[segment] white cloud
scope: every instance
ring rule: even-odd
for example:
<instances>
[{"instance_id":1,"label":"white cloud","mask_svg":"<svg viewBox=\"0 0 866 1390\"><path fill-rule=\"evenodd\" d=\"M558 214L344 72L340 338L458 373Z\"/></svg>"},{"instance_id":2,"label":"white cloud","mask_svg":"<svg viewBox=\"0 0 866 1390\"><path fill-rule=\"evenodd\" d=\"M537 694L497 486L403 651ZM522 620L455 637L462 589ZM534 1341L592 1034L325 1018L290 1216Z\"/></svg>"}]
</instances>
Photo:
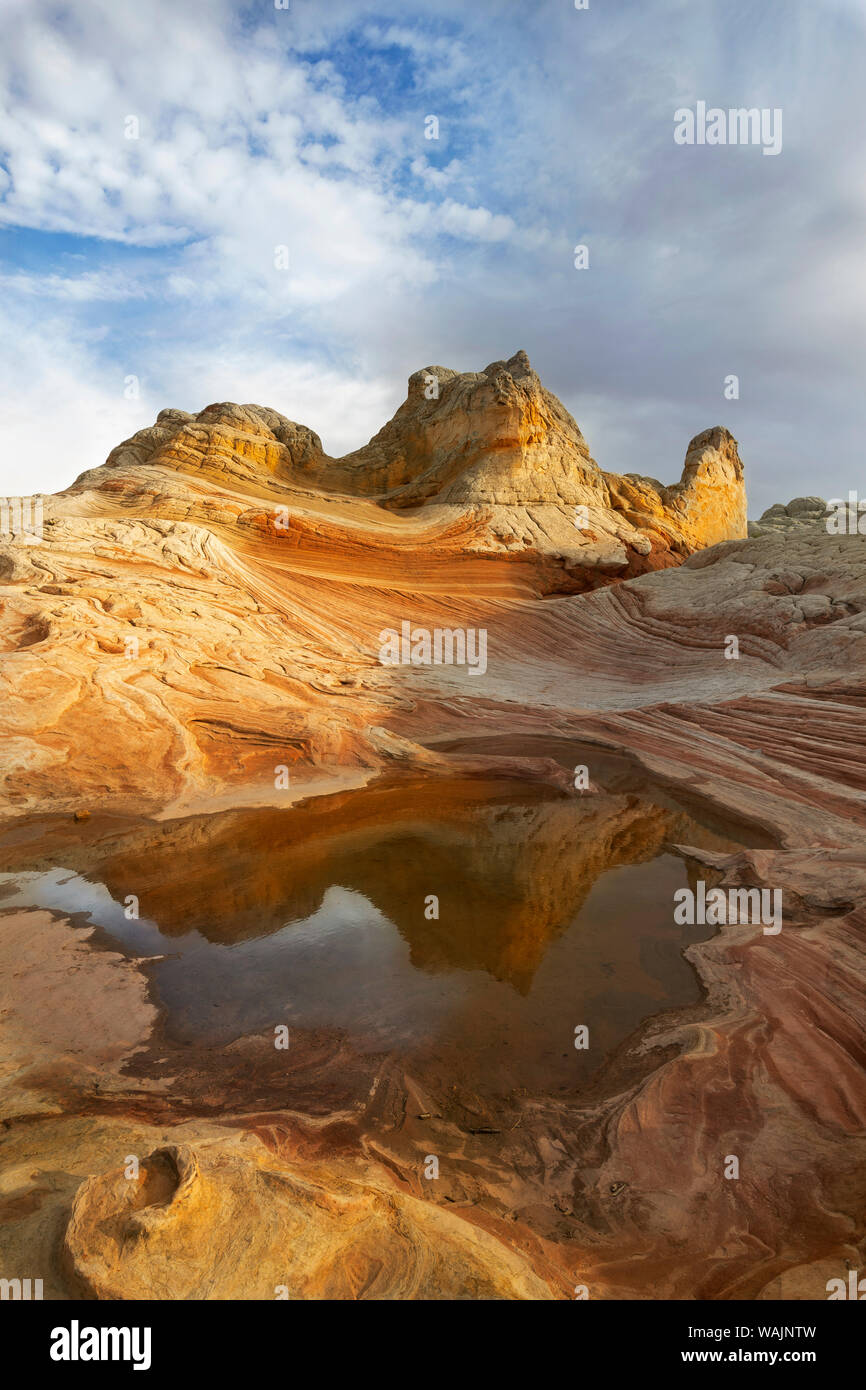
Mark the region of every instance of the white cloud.
<instances>
[{"instance_id":1,"label":"white cloud","mask_svg":"<svg viewBox=\"0 0 866 1390\"><path fill-rule=\"evenodd\" d=\"M859 269L866 218L863 85L851 80L863 55L862 0L768 0L758 28L741 0L725 7L724 64L713 20L687 0L633 0L583 16L559 1L532 9L504 0L439 0L434 8L397 0L294 2L284 13L224 0L178 6L175 0L82 0L81 5L5 0L0 82L6 98L0 128L0 224L17 229L4 262L0 313L7 327L6 460L17 477L23 460L67 482L129 432L136 409L147 424L165 403L197 408L209 398L259 399L317 429L335 452L356 445L382 424L411 370L433 361L475 369L522 346L583 424L598 420L593 445L603 466L644 470L643 454L656 453L663 476L678 470L689 431L720 421L740 436L753 478L761 469L780 492L811 467L822 441L842 493L866 352L866 282ZM677 151L671 137L672 111L699 96L738 106L761 90L785 107L785 150L777 161L737 159L750 151ZM717 382L735 369L744 386L735 414L721 400ZM123 377L138 373L146 391L139 408L122 399ZM590 272L574 272L570 249L581 240L590 245ZM441 117L441 142L424 141L423 119L430 110ZM288 271L273 264L277 245L289 247ZM124 138L129 116L139 121L139 139Z\"/></svg>"},{"instance_id":2,"label":"white cloud","mask_svg":"<svg viewBox=\"0 0 866 1390\"><path fill-rule=\"evenodd\" d=\"M320 433L326 451L337 456L365 444L404 399L404 384L398 380L339 369L295 357L277 360L272 352L241 351L224 358L217 343L164 349L159 376L142 376L140 398L131 401L124 397L125 380L137 364L131 361L108 370L98 354L98 335L70 334L67 322L52 316L39 322L6 306L0 309L0 340L4 345L1 369L4 381L3 450L0 459L0 496L20 496L65 489L82 472L102 464L114 445L154 421L160 409L170 405L196 413L214 401L229 400L266 405Z\"/></svg>"},{"instance_id":3,"label":"white cloud","mask_svg":"<svg viewBox=\"0 0 866 1390\"><path fill-rule=\"evenodd\" d=\"M359 368L355 373L295 358L277 362L271 354L235 353L229 365L219 360L219 355L203 350L173 367L170 375L176 384L170 401L153 403L157 410L165 403L196 412L212 402L226 400L266 405L298 423L308 426L320 435L326 453L338 457L367 443L405 398L405 384L388 377L370 377Z\"/></svg>"},{"instance_id":4,"label":"white cloud","mask_svg":"<svg viewBox=\"0 0 866 1390\"><path fill-rule=\"evenodd\" d=\"M411 171L426 184L435 189L443 189L463 175L463 166L459 160L453 159L446 165L441 168L431 164L428 160L417 156L411 163Z\"/></svg>"},{"instance_id":5,"label":"white cloud","mask_svg":"<svg viewBox=\"0 0 866 1390\"><path fill-rule=\"evenodd\" d=\"M146 286L122 272L94 271L75 276L65 276L55 273L37 275L18 272L11 274L0 274L0 287L9 293L58 300L66 300L82 303L90 301L122 302L127 300L145 298L148 292Z\"/></svg>"},{"instance_id":6,"label":"white cloud","mask_svg":"<svg viewBox=\"0 0 866 1390\"><path fill-rule=\"evenodd\" d=\"M3 448L0 457L0 496L19 496L56 491L69 486L80 472L102 463L115 444L154 419L147 402L124 399L124 372L111 372L99 361L97 336L73 333L66 319L43 317L36 323L31 312L19 312L4 304L0 310L0 341L3 345L1 370L4 392L2 423Z\"/></svg>"}]
</instances>

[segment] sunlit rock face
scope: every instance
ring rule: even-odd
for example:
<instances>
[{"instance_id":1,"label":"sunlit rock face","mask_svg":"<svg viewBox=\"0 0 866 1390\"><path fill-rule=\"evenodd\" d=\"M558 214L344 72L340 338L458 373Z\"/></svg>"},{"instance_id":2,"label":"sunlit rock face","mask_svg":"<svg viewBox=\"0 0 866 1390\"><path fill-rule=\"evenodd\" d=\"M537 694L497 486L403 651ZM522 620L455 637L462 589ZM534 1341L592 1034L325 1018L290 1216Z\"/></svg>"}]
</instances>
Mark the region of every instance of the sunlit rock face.
<instances>
[{"instance_id":1,"label":"sunlit rock face","mask_svg":"<svg viewBox=\"0 0 866 1390\"><path fill-rule=\"evenodd\" d=\"M478 552L525 549L554 561L561 571L556 587L580 587L674 563L695 549L746 534L746 507L743 469L733 437L721 426L704 432L689 443L681 481L668 486L639 474L605 474L596 463L576 422L556 397L544 387L523 351L478 373L461 373L439 366L426 367L409 377L407 400L367 446L336 460L325 455L318 435L271 410L252 405L214 404L194 416L178 410L162 410L155 424L114 449L106 463L114 478L97 469L75 485L129 491L128 471L151 467L179 470L233 489L301 488L332 500L367 499L388 510L450 509L455 522L473 521L472 549ZM190 497L193 513L213 520L220 508Z\"/></svg>"},{"instance_id":2,"label":"sunlit rock face","mask_svg":"<svg viewBox=\"0 0 866 1390\"><path fill-rule=\"evenodd\" d=\"M728 854L688 840L677 853L722 884L784 890L784 925L778 936L730 926L687 947L703 991L700 1004L663 1013L622 1042L586 1089L539 1084L454 1099L455 1063L355 1051L332 1023L283 1057L265 1032L223 1048L169 1044L148 994L147 964L90 945L80 927L41 909L3 917L0 1026L4 1170L0 1238L15 1254L37 1235L58 1297L70 1293L51 1261L66 1230L67 1276L115 1298L125 1289L201 1297L203 1285L165 1270L182 1247L183 1224L146 1222L157 1239L150 1271L116 1243L124 1222L185 1186L158 1162L138 1197L117 1178L118 1156L189 1143L204 1211L226 1212L224 1258L243 1240L246 1203L289 1233L315 1186L369 1221L369 1259L347 1285L321 1261L329 1196L314 1218L304 1260L282 1280L263 1248L262 1267L276 1283L342 1296L423 1296L454 1285L435 1260L440 1247L477 1296L557 1296L698 1298L823 1297L829 1272L863 1267L864 1088L862 1038L866 880L866 539L796 521L818 508L785 508L786 521L747 541L741 464L731 435L717 427L691 441L681 481L666 487L640 471L617 478L598 469L575 423L519 355L474 375L431 369L412 379L408 401L370 444L341 460L327 458L313 432L257 406L214 405L194 416L171 409L45 507L44 537L0 545L0 673L4 838L19 852L45 828L26 816L53 812L73 837L121 820L140 836L117 847L104 876L120 904L136 877L159 893L159 837L188 868L188 882L156 902L170 932L196 923L215 882L208 856L221 855L235 895L209 916L211 937L228 942L227 914L280 930L280 872L317 900L336 841L360 832L337 823L316 844L314 798L372 783L413 799L450 778L511 779L574 795L573 766L588 763L583 839L560 804L514 817L493 847L485 812L429 860L433 878L445 878L463 842L484 870L453 908L475 918L501 887L503 908L469 942L452 922L435 931L392 883L385 894L364 857L345 853L348 883L400 921L413 968L484 973L522 999L530 996L565 910L606 867L661 847L683 807L742 825L749 850ZM382 633L406 623L426 629L472 628L487 633L485 673L444 665L382 664ZM239 881L259 834L238 824L203 830L206 815L285 807L286 825L256 887ZM609 754L666 790L679 810L646 820L617 787L602 800L597 764ZM488 1228L501 1246L469 1251L437 1218L444 1203L472 1234ZM229 1128L253 1134L267 1153L217 1154ZM420 1174L432 1151L452 1156L435 1192ZM727 1183L721 1165L733 1152L748 1179ZM296 814L314 828L308 839L291 831Z\"/></svg>"},{"instance_id":3,"label":"sunlit rock face","mask_svg":"<svg viewBox=\"0 0 866 1390\"><path fill-rule=\"evenodd\" d=\"M736 442L718 427L690 444L681 481L668 487L636 474L618 478L599 469L573 419L519 353L476 374L430 368L411 377L408 399L370 444L338 461L324 456L317 434L257 405L214 404L195 415L169 408L64 493L46 500L43 539L33 546L14 539L0 544L0 635L7 808L88 804L130 809L207 806L231 787L272 785L275 766L287 767L293 787L358 784L388 763L430 766L437 757L397 742L388 717L408 699L395 675L381 669L379 633L407 621L445 628L475 623L501 630L509 658L534 651L535 598L596 589L641 573L677 566L698 548L745 532L745 492Z\"/></svg>"},{"instance_id":4,"label":"sunlit rock face","mask_svg":"<svg viewBox=\"0 0 866 1390\"><path fill-rule=\"evenodd\" d=\"M590 500L603 507L607 501L604 479L575 421L556 398L542 386L525 353L519 352L511 360L493 363L480 373L460 373L438 366L427 367L409 378L407 399L394 416L366 447L338 462L347 488L382 497L390 506L414 506L433 499L461 504L531 505L540 502L570 505Z\"/></svg>"},{"instance_id":5,"label":"sunlit rock face","mask_svg":"<svg viewBox=\"0 0 866 1390\"><path fill-rule=\"evenodd\" d=\"M78 1189L62 1249L72 1287L89 1297L112 1300L149 1299L501 1300L549 1300L553 1295L527 1262L487 1233L471 1227L435 1205L388 1188L359 1182L350 1171L299 1169L266 1153L259 1144L210 1143L205 1146L167 1145L146 1156L135 1180L121 1169L91 1178Z\"/></svg>"}]
</instances>

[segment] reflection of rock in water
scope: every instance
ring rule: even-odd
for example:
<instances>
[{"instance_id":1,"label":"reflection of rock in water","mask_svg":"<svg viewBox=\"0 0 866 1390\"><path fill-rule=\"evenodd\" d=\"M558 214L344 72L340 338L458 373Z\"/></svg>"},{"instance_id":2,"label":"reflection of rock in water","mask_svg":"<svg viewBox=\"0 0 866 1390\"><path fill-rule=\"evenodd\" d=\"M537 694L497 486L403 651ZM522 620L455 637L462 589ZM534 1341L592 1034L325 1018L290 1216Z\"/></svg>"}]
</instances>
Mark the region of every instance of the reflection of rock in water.
<instances>
[{"instance_id":1,"label":"reflection of rock in water","mask_svg":"<svg viewBox=\"0 0 866 1390\"><path fill-rule=\"evenodd\" d=\"M57 851L62 863L100 880L118 903L135 892L142 916L153 920L167 937L197 931L211 942L235 943L267 935L318 912L332 884L360 893L394 924L409 945L412 965L422 970L481 970L525 993L550 943L576 916L598 876L619 865L642 863L659 855L666 841L721 845L688 817L637 795L564 796L541 788L470 781L362 791L322 800L296 810L237 812L138 829L106 843L69 845ZM439 918L425 916L426 895L439 897ZM45 861L17 855L17 868Z\"/></svg>"},{"instance_id":2,"label":"reflection of rock in water","mask_svg":"<svg viewBox=\"0 0 866 1390\"><path fill-rule=\"evenodd\" d=\"M485 1111L524 1089L548 1096L583 1085L642 1020L663 1009L698 1001L698 981L681 954L688 941L672 921L673 892L686 878L683 860L662 852L666 839L721 842L683 815L636 794L576 796L517 784L441 781L423 787L367 789L297 810L238 813L137 829L107 840L101 834L56 853L79 867L20 875L21 893L8 903L85 914L117 941L156 959L149 974L166 1046L210 1073L207 1090L232 1089L231 1058L217 1067L204 1056L194 1063L188 1049L227 1049L272 1037L278 1022L293 1030L293 1057L324 1029L342 1041L302 1082L282 1069L278 1102L306 1110L345 1085L345 1054L386 1057L430 1084L433 1109L465 1104ZM144 920L128 922L120 905L133 890ZM255 1085L269 1095L270 1067L256 1057ZM587 1029L588 1047L575 1047L575 1026ZM430 892L438 898L438 917L424 912Z\"/></svg>"}]
</instances>

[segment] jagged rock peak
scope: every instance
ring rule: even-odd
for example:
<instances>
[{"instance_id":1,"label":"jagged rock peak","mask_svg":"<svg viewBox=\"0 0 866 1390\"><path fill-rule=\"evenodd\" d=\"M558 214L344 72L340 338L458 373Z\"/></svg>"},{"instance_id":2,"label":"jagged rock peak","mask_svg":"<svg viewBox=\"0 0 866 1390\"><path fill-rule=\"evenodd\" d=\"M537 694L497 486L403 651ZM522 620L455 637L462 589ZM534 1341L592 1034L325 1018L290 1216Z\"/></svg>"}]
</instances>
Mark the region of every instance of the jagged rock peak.
<instances>
[{"instance_id":1,"label":"jagged rock peak","mask_svg":"<svg viewBox=\"0 0 866 1390\"><path fill-rule=\"evenodd\" d=\"M155 423L112 451L104 468L83 476L72 489L126 487L126 475L155 467L175 473L174 492L182 491L182 475L192 475L254 495L298 490L344 500L364 498L392 511L416 511L430 503L458 510L475 525L477 546L486 532L491 548L535 548L567 563L586 564L587 542L603 534L602 551L612 565L626 566L634 549L651 565L674 563L697 548L746 535L745 487L736 439L721 425L701 432L690 442L680 480L668 485L636 472L620 476L601 471L571 413L543 384L523 349L474 373L432 365L411 374L405 400L369 443L339 459L326 456L317 433L264 406L217 402L194 414L175 409L161 410ZM577 506L593 514L580 535L572 511Z\"/></svg>"}]
</instances>

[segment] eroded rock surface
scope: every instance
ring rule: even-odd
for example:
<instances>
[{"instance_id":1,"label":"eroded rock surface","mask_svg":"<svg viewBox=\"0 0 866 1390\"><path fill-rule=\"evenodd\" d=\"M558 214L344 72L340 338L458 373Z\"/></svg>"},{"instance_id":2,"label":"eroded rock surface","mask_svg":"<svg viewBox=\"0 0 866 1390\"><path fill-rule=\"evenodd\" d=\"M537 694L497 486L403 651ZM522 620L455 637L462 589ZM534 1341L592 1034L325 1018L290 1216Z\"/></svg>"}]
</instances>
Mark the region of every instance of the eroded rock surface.
<instances>
[{"instance_id":1,"label":"eroded rock surface","mask_svg":"<svg viewBox=\"0 0 866 1390\"><path fill-rule=\"evenodd\" d=\"M448 627L488 622L492 634L529 622L525 649L538 622L531 600L552 591L580 591L678 564L697 549L745 533L745 489L736 443L724 429L709 430L690 443L681 482L668 487L640 475L607 475L595 463L575 422L519 354L473 375L434 368L411 377L408 401L367 447L339 461L327 459L313 433L260 406L211 405L195 416L169 409L63 494L46 500L44 539L35 545L19 538L0 544L0 637L5 808L16 812L41 806L162 811L272 795L275 767L288 767L293 789L318 790L358 784L388 764L423 757L396 742L388 714L405 699L379 663L379 632L407 620Z\"/></svg>"},{"instance_id":2,"label":"eroded rock surface","mask_svg":"<svg viewBox=\"0 0 866 1390\"><path fill-rule=\"evenodd\" d=\"M369 525L383 525L382 511L422 513L437 528L460 526L462 547L483 554L527 548L547 561L543 583L552 587L592 587L613 577L671 565L697 548L746 534L745 484L735 439L722 426L707 430L690 442L680 481L669 486L637 473L620 476L601 471L576 423L558 399L544 387L522 351L477 373L460 373L435 365L412 374L405 403L368 445L338 460L326 456L316 433L258 405L212 404L195 416L179 410L162 410L155 424L114 449L103 468L84 474L70 491L106 491L127 500L160 494L160 515L173 515L164 503L174 496L188 519L271 526L273 521L238 512L238 495L246 492L294 507L328 502L333 514L352 516L346 504L368 498L377 508L359 517ZM171 472L187 476L169 483Z\"/></svg>"},{"instance_id":3,"label":"eroded rock surface","mask_svg":"<svg viewBox=\"0 0 866 1390\"><path fill-rule=\"evenodd\" d=\"M577 1094L512 1094L471 1124L472 1096L450 1104L447 1075L354 1056L343 1038L324 1036L274 1082L272 1045L240 1038L228 1065L160 1047L135 965L76 937L61 948L95 1017L104 970L119 971L130 1024L115 1016L104 1056L76 1034L55 970L32 968L34 1015L0 1018L6 1061L0 1239L18 1256L29 1238L43 1252L56 1298L70 1293L50 1254L83 1179L67 1239L69 1271L103 1296L197 1296L233 1288L229 1272L168 1271L164 1254L211 1241L217 1264L241 1242L245 1190L261 1217L261 1240L302 1211L322 1237L281 1280L269 1245L259 1251L269 1278L312 1296L427 1297L458 1286L485 1297L570 1297L577 1282L601 1298L824 1298L826 1279L864 1265L866 1114L863 1041L866 921L866 538L797 522L818 509L806 506L746 541L742 472L733 439L719 428L693 440L679 485L602 473L572 420L519 355L473 375L433 368L410 381L409 400L370 445L341 460L326 459L315 434L259 407L214 405L196 416L170 410L47 507L44 544L5 543L0 554L5 808L10 845L21 847L41 823L14 818L54 811L82 838L104 817L126 817L138 837L114 861L133 863L167 819L242 806L283 805L378 778L510 777L568 788L570 767L616 757L690 807L755 831L754 849L735 854L680 843L696 877L784 891L782 932L730 925L688 952L706 993L700 1005L653 1018ZM151 1153L171 1143L188 1144L204 1193L227 1230L217 1238L209 1216L194 1240L156 1210L154 1264L117 1242L122 1223L165 1202L178 1185L154 1159L143 1192L117 1176L126 1152ZM382 631L402 624L486 630L485 674L454 666L384 666L378 657ZM539 936L519 912L494 968L518 983L532 970ZM333 1214L362 1222L364 1259L345 1276L325 1258ZM417 1173L432 1144L451 1156L447 1186L423 1190ZM51 932L54 949L73 928L31 914L10 933ZM50 1000L58 995L63 1062L51 1056ZM255 1147L236 1151L224 1130L255 1135ZM740 1159L740 1182L722 1176L728 1154ZM575 854L576 879L592 862Z\"/></svg>"},{"instance_id":4,"label":"eroded rock surface","mask_svg":"<svg viewBox=\"0 0 866 1390\"><path fill-rule=\"evenodd\" d=\"M122 1169L87 1180L77 1192L64 1238L63 1256L84 1296L106 1299L458 1299L550 1299L549 1287L513 1252L485 1232L468 1225L446 1211L390 1188L365 1186L332 1164L324 1172L283 1163L255 1141L246 1144L168 1145L146 1156L133 1180Z\"/></svg>"},{"instance_id":5,"label":"eroded rock surface","mask_svg":"<svg viewBox=\"0 0 866 1390\"><path fill-rule=\"evenodd\" d=\"M748 525L748 534L751 539L767 534L782 534L799 533L820 528L827 530L828 503L820 497L809 496L792 499L788 504L777 503L766 509L758 521L751 521Z\"/></svg>"}]
</instances>

